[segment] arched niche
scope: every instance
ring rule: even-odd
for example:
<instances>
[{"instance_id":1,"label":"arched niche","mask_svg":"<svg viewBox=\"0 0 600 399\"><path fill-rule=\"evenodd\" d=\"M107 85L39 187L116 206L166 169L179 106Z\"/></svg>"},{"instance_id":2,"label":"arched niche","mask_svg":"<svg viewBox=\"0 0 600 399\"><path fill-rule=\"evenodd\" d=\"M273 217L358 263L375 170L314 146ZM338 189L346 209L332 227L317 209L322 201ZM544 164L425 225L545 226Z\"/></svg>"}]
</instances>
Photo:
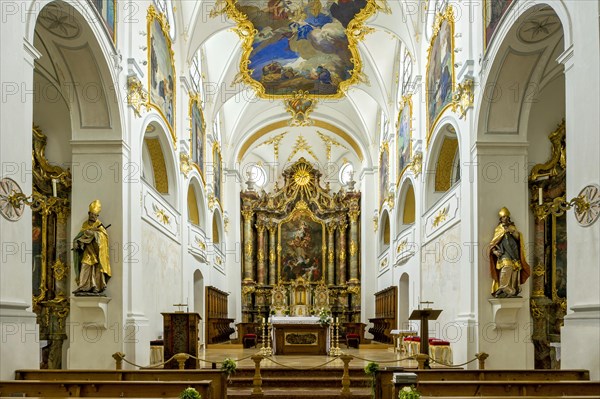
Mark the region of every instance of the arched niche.
<instances>
[{"instance_id":1,"label":"arched niche","mask_svg":"<svg viewBox=\"0 0 600 399\"><path fill-rule=\"evenodd\" d=\"M460 180L461 173L460 166L460 155L459 138L454 124L446 123L440 127L434 137L434 141L431 147L429 160L427 170L433 172L426 174L425 210L432 206L457 184Z\"/></svg>"},{"instance_id":2,"label":"arched niche","mask_svg":"<svg viewBox=\"0 0 600 399\"><path fill-rule=\"evenodd\" d=\"M391 236L391 232L390 219L388 211L384 210L381 216L379 226L380 226L379 231L379 246L380 250L379 253L381 253L388 249L390 245Z\"/></svg>"},{"instance_id":3,"label":"arched niche","mask_svg":"<svg viewBox=\"0 0 600 399\"><path fill-rule=\"evenodd\" d=\"M397 209L397 220L398 232L400 232L415 224L416 218L416 205L414 187L412 181L407 178L404 181L401 187Z\"/></svg>"},{"instance_id":4,"label":"arched niche","mask_svg":"<svg viewBox=\"0 0 600 399\"><path fill-rule=\"evenodd\" d=\"M174 207L177 208L177 198L178 194L177 179L177 165L175 162L174 151L171 145L170 134L164 125L158 121L153 121L147 125L144 135L142 147L142 176L146 183L151 186Z\"/></svg>"},{"instance_id":5,"label":"arched niche","mask_svg":"<svg viewBox=\"0 0 600 399\"><path fill-rule=\"evenodd\" d=\"M220 211L216 210L213 214L212 223L212 240L213 246L218 248L223 252L225 243L224 245L225 240L224 233L222 218Z\"/></svg>"},{"instance_id":6,"label":"arched niche","mask_svg":"<svg viewBox=\"0 0 600 399\"><path fill-rule=\"evenodd\" d=\"M201 179L199 175L192 173L189 181L187 197L188 221L203 229L206 227L206 205L204 191L202 188Z\"/></svg>"}]
</instances>

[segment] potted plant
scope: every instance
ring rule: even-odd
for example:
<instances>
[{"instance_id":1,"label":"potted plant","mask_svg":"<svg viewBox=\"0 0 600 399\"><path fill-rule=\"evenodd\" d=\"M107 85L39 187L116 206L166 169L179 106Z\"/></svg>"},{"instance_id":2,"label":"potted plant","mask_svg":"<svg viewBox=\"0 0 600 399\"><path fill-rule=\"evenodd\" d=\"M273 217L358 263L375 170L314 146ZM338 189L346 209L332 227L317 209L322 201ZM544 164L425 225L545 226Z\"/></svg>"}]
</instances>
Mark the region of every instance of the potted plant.
<instances>
[{"instance_id":1,"label":"potted plant","mask_svg":"<svg viewBox=\"0 0 600 399\"><path fill-rule=\"evenodd\" d=\"M202 399L201 395L199 393L195 388L189 387L185 389L179 394L179 399Z\"/></svg>"},{"instance_id":2,"label":"potted plant","mask_svg":"<svg viewBox=\"0 0 600 399\"><path fill-rule=\"evenodd\" d=\"M398 398L401 399L419 399L421 396L420 392L412 385L410 386L406 386L404 387L400 390Z\"/></svg>"},{"instance_id":3,"label":"potted plant","mask_svg":"<svg viewBox=\"0 0 600 399\"><path fill-rule=\"evenodd\" d=\"M237 364L235 360L228 358L226 358L223 362L221 366L221 371L226 374L228 382L230 379L231 375L235 373L237 368Z\"/></svg>"},{"instance_id":4,"label":"potted plant","mask_svg":"<svg viewBox=\"0 0 600 399\"><path fill-rule=\"evenodd\" d=\"M380 369L379 364L375 362L369 362L365 367L364 369L365 373L371 377L371 385L372 397L375 398L375 388L376 384L377 374Z\"/></svg>"}]
</instances>

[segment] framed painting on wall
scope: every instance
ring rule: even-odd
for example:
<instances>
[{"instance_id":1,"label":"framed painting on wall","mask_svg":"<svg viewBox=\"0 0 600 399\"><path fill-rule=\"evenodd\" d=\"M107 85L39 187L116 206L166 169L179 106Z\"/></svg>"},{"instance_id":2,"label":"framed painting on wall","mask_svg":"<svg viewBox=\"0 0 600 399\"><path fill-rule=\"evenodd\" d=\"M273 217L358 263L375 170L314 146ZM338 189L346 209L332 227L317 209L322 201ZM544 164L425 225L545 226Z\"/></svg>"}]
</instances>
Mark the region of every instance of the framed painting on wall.
<instances>
[{"instance_id":1,"label":"framed painting on wall","mask_svg":"<svg viewBox=\"0 0 600 399\"><path fill-rule=\"evenodd\" d=\"M401 178L412 159L412 131L412 101L410 96L404 96L400 104L397 125L396 143L397 171L397 184L399 183Z\"/></svg>"},{"instance_id":2,"label":"framed painting on wall","mask_svg":"<svg viewBox=\"0 0 600 399\"><path fill-rule=\"evenodd\" d=\"M222 179L222 157L220 148L217 142L213 146L213 178L214 196L222 210L222 185L221 187Z\"/></svg>"},{"instance_id":3,"label":"framed painting on wall","mask_svg":"<svg viewBox=\"0 0 600 399\"><path fill-rule=\"evenodd\" d=\"M116 44L116 31L117 27L116 25L116 21L117 0L90 0L90 2L93 6L100 16L109 35L114 44Z\"/></svg>"},{"instance_id":4,"label":"framed painting on wall","mask_svg":"<svg viewBox=\"0 0 600 399\"><path fill-rule=\"evenodd\" d=\"M434 23L433 32L428 53L428 58L426 72L426 97L427 145L429 143L434 127L443 112L452 105L453 95L455 84L454 59L454 16L452 7L448 6L443 14L438 14Z\"/></svg>"},{"instance_id":5,"label":"framed painting on wall","mask_svg":"<svg viewBox=\"0 0 600 399\"><path fill-rule=\"evenodd\" d=\"M197 169L201 176L204 184L206 184L205 176L204 172L205 168L204 164L205 160L206 134L206 125L200 100L198 94L190 96L189 110L191 127L190 136L190 155L194 165Z\"/></svg>"},{"instance_id":6,"label":"framed painting on wall","mask_svg":"<svg viewBox=\"0 0 600 399\"><path fill-rule=\"evenodd\" d=\"M380 151L379 164L379 203L381 207L387 199L388 194L389 178L389 146L386 141L382 146Z\"/></svg>"},{"instance_id":7,"label":"framed painting on wall","mask_svg":"<svg viewBox=\"0 0 600 399\"><path fill-rule=\"evenodd\" d=\"M487 49L500 22L502 18L514 0L484 0L484 48Z\"/></svg>"},{"instance_id":8,"label":"framed painting on wall","mask_svg":"<svg viewBox=\"0 0 600 399\"><path fill-rule=\"evenodd\" d=\"M290 216L282 221L279 225L279 247L282 249L279 257L279 267L280 281L289 282L301 277L305 280L310 282L315 283L321 280L323 276L323 266L325 262L325 224L317 218L308 210L295 210Z\"/></svg>"},{"instance_id":9,"label":"framed painting on wall","mask_svg":"<svg viewBox=\"0 0 600 399\"><path fill-rule=\"evenodd\" d=\"M147 20L148 24L148 65L149 71L148 75L149 99L149 105L157 110L166 121L171 133L174 143L176 142L175 127L175 110L176 88L176 80L174 62L174 54L169 33L169 25L165 15L158 12L152 4L148 10Z\"/></svg>"}]
</instances>

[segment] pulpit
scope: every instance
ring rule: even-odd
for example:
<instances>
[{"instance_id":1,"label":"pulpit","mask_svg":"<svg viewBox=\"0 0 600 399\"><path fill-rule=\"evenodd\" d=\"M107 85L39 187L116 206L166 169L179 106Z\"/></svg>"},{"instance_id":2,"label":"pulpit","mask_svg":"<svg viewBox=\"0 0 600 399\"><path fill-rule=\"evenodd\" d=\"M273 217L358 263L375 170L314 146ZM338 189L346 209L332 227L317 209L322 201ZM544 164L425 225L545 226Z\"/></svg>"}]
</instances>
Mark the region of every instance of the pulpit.
<instances>
[{"instance_id":1,"label":"pulpit","mask_svg":"<svg viewBox=\"0 0 600 399\"><path fill-rule=\"evenodd\" d=\"M409 320L420 320L421 335L420 338L420 353L423 354L429 355L428 320L436 320L439 316L443 310L436 310L429 308L424 308L426 309L415 310L410 314ZM425 367L429 369L429 360L425 360Z\"/></svg>"},{"instance_id":2,"label":"pulpit","mask_svg":"<svg viewBox=\"0 0 600 399\"><path fill-rule=\"evenodd\" d=\"M175 313L162 313L163 317L164 339L164 359L167 360L177 353L185 353L198 357L198 339L200 315L196 313L173 312ZM185 363L185 369L194 369L198 368L198 360L190 358ZM163 366L166 369L177 369L179 364L173 359Z\"/></svg>"}]
</instances>

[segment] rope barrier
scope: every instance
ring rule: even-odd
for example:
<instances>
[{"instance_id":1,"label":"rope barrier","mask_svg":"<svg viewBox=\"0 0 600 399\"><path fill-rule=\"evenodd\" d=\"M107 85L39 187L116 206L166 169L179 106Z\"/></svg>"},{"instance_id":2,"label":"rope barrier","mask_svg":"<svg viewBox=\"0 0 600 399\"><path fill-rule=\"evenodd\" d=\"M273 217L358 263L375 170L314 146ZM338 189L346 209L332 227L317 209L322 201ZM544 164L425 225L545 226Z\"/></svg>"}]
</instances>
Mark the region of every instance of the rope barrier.
<instances>
[{"instance_id":1,"label":"rope barrier","mask_svg":"<svg viewBox=\"0 0 600 399\"><path fill-rule=\"evenodd\" d=\"M351 355L356 359L357 359L369 362L384 363L391 363L400 362L406 360L415 360L412 356L399 359L381 361L359 357L355 355Z\"/></svg>"},{"instance_id":2,"label":"rope barrier","mask_svg":"<svg viewBox=\"0 0 600 399\"><path fill-rule=\"evenodd\" d=\"M165 365L171 361L175 359L178 354L173 355L171 358L160 363L153 364L146 366L139 365L130 361L126 359L125 354L122 353L121 360L132 366L142 369L155 369ZM215 364L219 364L225 361L216 361L203 359L189 354L185 354L190 358L207 363ZM256 354L254 354L238 359L232 359L233 361L238 362L249 359Z\"/></svg>"},{"instance_id":3,"label":"rope barrier","mask_svg":"<svg viewBox=\"0 0 600 399\"><path fill-rule=\"evenodd\" d=\"M279 362L273 359L273 357L263 357L266 359L271 361L276 364L290 369L302 371L307 371L319 368L333 362L333 361L337 360L341 357L340 356L336 356L336 357L320 365L315 366L306 368L299 368L286 365Z\"/></svg>"}]
</instances>

